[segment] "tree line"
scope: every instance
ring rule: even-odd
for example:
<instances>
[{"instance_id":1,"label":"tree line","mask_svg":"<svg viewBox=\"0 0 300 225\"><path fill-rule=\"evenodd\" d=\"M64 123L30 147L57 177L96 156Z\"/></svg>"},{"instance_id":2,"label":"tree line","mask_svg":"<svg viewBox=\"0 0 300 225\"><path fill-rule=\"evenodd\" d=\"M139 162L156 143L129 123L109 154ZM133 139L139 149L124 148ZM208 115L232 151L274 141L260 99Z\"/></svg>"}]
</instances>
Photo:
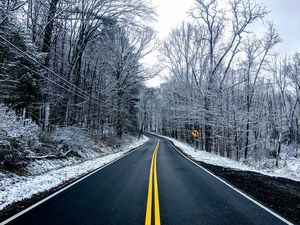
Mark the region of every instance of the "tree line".
<instances>
[{"instance_id":1,"label":"tree line","mask_svg":"<svg viewBox=\"0 0 300 225\"><path fill-rule=\"evenodd\" d=\"M32 118L46 131L62 126L76 126L95 131L102 136L111 135L117 135L121 138L124 133L134 133L138 131L138 107L139 91L148 75L140 61L154 46L155 33L149 25L156 13L148 0L51 0L47 1L37 0L0 0L0 101L15 110L20 116Z\"/></svg>"},{"instance_id":2,"label":"tree line","mask_svg":"<svg viewBox=\"0 0 300 225\"><path fill-rule=\"evenodd\" d=\"M163 42L160 48L160 61L169 75L166 83L162 84L160 89L148 89L143 92L140 106L142 110L140 117L143 122L145 130L150 130L192 143L204 150L239 160L251 158L262 161L264 157L274 156L278 166L278 160L283 144L289 147L293 156L299 157L300 125L300 53L284 57L280 57L273 48L282 41L273 23L267 20L268 11L264 6L250 0L229 0L222 2L215 0L195 0L195 7L189 11L191 22L185 22L172 30L167 40ZM252 27L263 26L265 31L263 35L254 32ZM190 132L194 129L198 129L200 133L198 140L193 139Z\"/></svg>"}]
</instances>

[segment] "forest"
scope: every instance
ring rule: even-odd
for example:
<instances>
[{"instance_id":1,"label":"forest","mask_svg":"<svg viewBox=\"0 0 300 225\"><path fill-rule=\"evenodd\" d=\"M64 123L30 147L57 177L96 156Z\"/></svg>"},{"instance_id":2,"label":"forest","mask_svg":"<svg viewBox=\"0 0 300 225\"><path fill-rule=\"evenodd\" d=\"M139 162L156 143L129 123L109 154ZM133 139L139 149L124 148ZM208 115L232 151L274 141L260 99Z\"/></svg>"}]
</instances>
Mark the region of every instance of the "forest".
<instances>
[{"instance_id":1,"label":"forest","mask_svg":"<svg viewBox=\"0 0 300 225\"><path fill-rule=\"evenodd\" d=\"M276 50L276 46L283 41L278 33L274 24L266 19L269 12L265 6L249 0L231 0L222 5L218 1L212 0L207 1L195 0L195 7L188 12L190 19L171 31L168 38L164 40L159 48L159 59L167 74L167 82L163 83L160 89L149 89L144 91L141 103L141 108L144 113L145 129L160 133L187 142L200 149L233 159L247 161L250 157L253 161L260 162L272 157L277 166L283 148L284 153L292 157L299 157L300 149L300 53L296 53L282 57ZM201 133L196 139L192 137L191 133L195 128ZM258 27L264 27L259 31Z\"/></svg>"},{"instance_id":2,"label":"forest","mask_svg":"<svg viewBox=\"0 0 300 225\"><path fill-rule=\"evenodd\" d=\"M1 145L0 162L7 164L14 164L30 155L40 155L50 156L51 150L40 149L47 133L55 132L58 128L65 128L72 127L97 137L97 140L111 139L116 136L120 141L124 134L136 135L139 131L138 112L139 91L144 87L144 81L149 77L148 68L141 64L140 60L156 47L155 32L149 24L154 20L155 12L153 7L148 1L140 0L92 0L88 1L80 0L52 0L48 1L36 0L0 0L0 100L2 113L1 130ZM30 136L31 129L25 124L33 124L38 126ZM10 124L5 123L7 118L14 122L16 129L11 129ZM16 135L18 129L27 130L20 135ZM46 140L47 145L53 145L52 141ZM16 113L17 119L12 115L11 109ZM51 147L55 149L58 143ZM7 116L4 111L9 111Z\"/></svg>"},{"instance_id":3,"label":"forest","mask_svg":"<svg viewBox=\"0 0 300 225\"><path fill-rule=\"evenodd\" d=\"M288 149L287 154L297 158L300 154L300 52L283 57L276 52L276 46L282 41L273 22L267 20L268 11L265 6L250 0L227 0L225 4L218 4L218 0L196 0L193 8L188 11L189 21L184 22L171 31L168 38L159 42L152 24L156 17L155 8L151 2L146 0L9 0L0 0L0 100L1 106L13 111L24 124L30 120L44 132L52 132L61 127L75 127L83 129L101 139L116 137L120 139L126 134L137 135L143 131L151 131L182 140L193 145L197 148L236 160L246 159L262 160L266 157L274 157L277 165L282 149ZM166 81L158 88L149 88L144 83L159 72L167 75ZM154 50L158 52L159 65L155 65L152 69L140 61ZM193 129L200 130L200 135L196 140L190 136ZM256 25L263 27L263 32L255 32ZM0 153L1 161L6 156Z\"/></svg>"},{"instance_id":4,"label":"forest","mask_svg":"<svg viewBox=\"0 0 300 225\"><path fill-rule=\"evenodd\" d=\"M0 29L1 65L1 101L13 109L20 115L31 118L46 130L50 130L57 126L78 126L98 131L102 135L116 133L120 138L124 132L135 132L137 128L137 111L138 91L146 77L145 70L139 61L152 47L155 34L153 29L146 24L153 20L154 12L152 7L145 1L132 0L118 1L68 1L63 0L43 1L38 0L22 1L7 1L1 0L1 25Z\"/></svg>"}]
</instances>

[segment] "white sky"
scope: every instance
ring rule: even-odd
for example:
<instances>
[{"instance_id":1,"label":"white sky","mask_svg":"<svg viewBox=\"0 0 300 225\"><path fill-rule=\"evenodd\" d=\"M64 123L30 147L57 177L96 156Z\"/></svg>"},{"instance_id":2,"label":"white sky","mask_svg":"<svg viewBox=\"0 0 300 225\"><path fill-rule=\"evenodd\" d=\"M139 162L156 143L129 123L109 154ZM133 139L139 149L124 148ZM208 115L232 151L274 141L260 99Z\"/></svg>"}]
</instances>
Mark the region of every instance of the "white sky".
<instances>
[{"instance_id":1,"label":"white sky","mask_svg":"<svg viewBox=\"0 0 300 225\"><path fill-rule=\"evenodd\" d=\"M277 49L281 55L292 54L297 51L300 51L300 0L259 0L271 11L269 17L274 23L283 41Z\"/></svg>"},{"instance_id":2,"label":"white sky","mask_svg":"<svg viewBox=\"0 0 300 225\"><path fill-rule=\"evenodd\" d=\"M276 49L281 55L292 54L297 51L300 52L300 0L257 0L257 2L260 2L267 7L268 10L271 11L268 19L273 21L283 41ZM157 15L158 13L157 22L153 25L158 32L158 37L162 40L167 38L168 34L173 27L180 25L181 21L188 19L187 11L193 6L194 0L153 0L153 5L157 7ZM145 58L144 62L151 65L155 64L157 61L157 52L155 52ZM154 87L159 85L162 81L161 77L157 77L147 82L147 85Z\"/></svg>"}]
</instances>

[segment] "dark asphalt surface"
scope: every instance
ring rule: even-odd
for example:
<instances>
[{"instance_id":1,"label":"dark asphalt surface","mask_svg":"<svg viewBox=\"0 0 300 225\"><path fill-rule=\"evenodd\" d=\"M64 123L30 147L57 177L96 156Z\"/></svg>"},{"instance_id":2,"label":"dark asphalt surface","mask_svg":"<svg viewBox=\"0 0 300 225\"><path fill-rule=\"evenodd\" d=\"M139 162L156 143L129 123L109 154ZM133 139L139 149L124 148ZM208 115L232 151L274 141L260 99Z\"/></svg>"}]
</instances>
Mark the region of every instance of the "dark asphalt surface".
<instances>
[{"instance_id":1,"label":"dark asphalt surface","mask_svg":"<svg viewBox=\"0 0 300 225\"><path fill-rule=\"evenodd\" d=\"M158 177L161 215L161 224L192 225L269 225L286 224L274 216L258 206L208 173L186 159L175 150L171 145L169 141L161 140L157 158L158 162Z\"/></svg>"},{"instance_id":2,"label":"dark asphalt surface","mask_svg":"<svg viewBox=\"0 0 300 225\"><path fill-rule=\"evenodd\" d=\"M99 224L111 225L115 224L122 225L143 225L145 220L147 195L151 160L157 139L152 137L149 142L134 152L97 172L19 217L8 224L37 225L82 225ZM157 158L157 167L161 225L219 225L223 224L238 225L248 225L252 224L275 225L285 223L244 197L186 159L174 149L168 141L161 139Z\"/></svg>"}]
</instances>

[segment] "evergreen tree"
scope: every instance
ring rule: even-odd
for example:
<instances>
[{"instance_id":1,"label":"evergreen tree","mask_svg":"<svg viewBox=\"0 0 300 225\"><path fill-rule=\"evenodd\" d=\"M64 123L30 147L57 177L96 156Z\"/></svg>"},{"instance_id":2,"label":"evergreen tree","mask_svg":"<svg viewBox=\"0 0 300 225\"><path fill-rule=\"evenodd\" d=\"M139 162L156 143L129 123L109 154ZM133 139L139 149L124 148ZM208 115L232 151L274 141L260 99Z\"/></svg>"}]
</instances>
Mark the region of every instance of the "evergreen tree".
<instances>
[{"instance_id":1,"label":"evergreen tree","mask_svg":"<svg viewBox=\"0 0 300 225\"><path fill-rule=\"evenodd\" d=\"M0 101L10 106L19 113L25 109L26 109L27 115L34 117L35 105L40 99L42 91L40 87L42 80L39 74L39 67L35 61L40 61L40 57L36 49L31 42L23 27L17 24L12 12L11 13L4 1L1 1L0 6L0 68Z\"/></svg>"}]
</instances>

